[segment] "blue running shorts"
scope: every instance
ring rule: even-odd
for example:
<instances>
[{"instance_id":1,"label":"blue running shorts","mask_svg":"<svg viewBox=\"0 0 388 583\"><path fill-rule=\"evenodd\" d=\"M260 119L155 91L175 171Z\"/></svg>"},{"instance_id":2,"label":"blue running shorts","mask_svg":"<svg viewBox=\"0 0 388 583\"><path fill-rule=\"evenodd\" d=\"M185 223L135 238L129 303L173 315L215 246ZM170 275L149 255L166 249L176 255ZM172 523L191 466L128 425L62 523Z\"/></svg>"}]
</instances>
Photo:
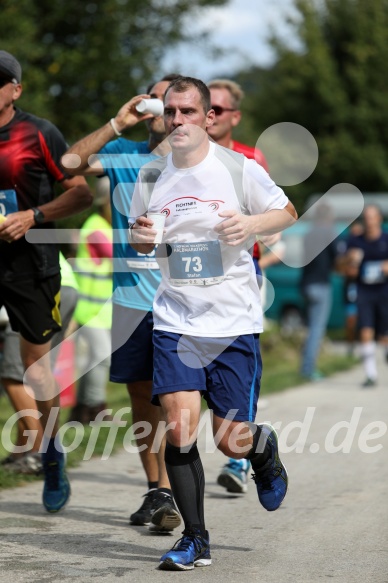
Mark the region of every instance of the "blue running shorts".
<instances>
[{"instance_id":1,"label":"blue running shorts","mask_svg":"<svg viewBox=\"0 0 388 583\"><path fill-rule=\"evenodd\" d=\"M112 327L112 353L110 369L110 380L113 382L126 384L141 381L152 381L153 375L153 344L152 340L153 326L153 316L151 312L124 307L118 304L113 304Z\"/></svg>"},{"instance_id":2,"label":"blue running shorts","mask_svg":"<svg viewBox=\"0 0 388 583\"><path fill-rule=\"evenodd\" d=\"M154 330L154 378L152 403L156 405L160 404L158 395L173 392L196 390L200 391L207 402L209 408L219 417L239 421L254 421L256 415L262 370L262 364L258 335L245 335L229 338L192 337L165 331Z\"/></svg>"}]
</instances>

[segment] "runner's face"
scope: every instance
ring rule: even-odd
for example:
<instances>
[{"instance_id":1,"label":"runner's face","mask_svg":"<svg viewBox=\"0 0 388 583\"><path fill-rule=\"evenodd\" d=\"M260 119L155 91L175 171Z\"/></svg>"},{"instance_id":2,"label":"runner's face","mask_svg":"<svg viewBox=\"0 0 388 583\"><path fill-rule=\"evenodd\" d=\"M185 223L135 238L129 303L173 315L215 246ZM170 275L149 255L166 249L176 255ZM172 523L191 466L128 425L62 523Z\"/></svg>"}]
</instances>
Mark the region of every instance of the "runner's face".
<instances>
[{"instance_id":1,"label":"runner's face","mask_svg":"<svg viewBox=\"0 0 388 583\"><path fill-rule=\"evenodd\" d=\"M225 110L220 115L216 115L214 122L208 133L216 142L220 140L231 133L233 128L239 123L241 116L240 110L232 111L225 111L229 109L234 109L230 92L225 88L210 88L211 98L211 105L221 107Z\"/></svg>"},{"instance_id":2,"label":"runner's face","mask_svg":"<svg viewBox=\"0 0 388 583\"><path fill-rule=\"evenodd\" d=\"M208 139L207 134L207 129L212 125L214 118L214 111L205 112L199 91L196 87L190 87L187 91L181 92L177 92L171 89L167 92L165 99L164 117L167 134L172 148L187 149L195 149L202 142Z\"/></svg>"},{"instance_id":3,"label":"runner's face","mask_svg":"<svg viewBox=\"0 0 388 583\"><path fill-rule=\"evenodd\" d=\"M367 229L371 229L380 228L382 221L380 212L377 208L373 206L369 206L364 209L363 215L365 227Z\"/></svg>"},{"instance_id":4,"label":"runner's face","mask_svg":"<svg viewBox=\"0 0 388 583\"><path fill-rule=\"evenodd\" d=\"M15 84L10 81L6 79L0 78L0 114L12 106L13 102L20 96L21 92L21 84Z\"/></svg>"}]
</instances>

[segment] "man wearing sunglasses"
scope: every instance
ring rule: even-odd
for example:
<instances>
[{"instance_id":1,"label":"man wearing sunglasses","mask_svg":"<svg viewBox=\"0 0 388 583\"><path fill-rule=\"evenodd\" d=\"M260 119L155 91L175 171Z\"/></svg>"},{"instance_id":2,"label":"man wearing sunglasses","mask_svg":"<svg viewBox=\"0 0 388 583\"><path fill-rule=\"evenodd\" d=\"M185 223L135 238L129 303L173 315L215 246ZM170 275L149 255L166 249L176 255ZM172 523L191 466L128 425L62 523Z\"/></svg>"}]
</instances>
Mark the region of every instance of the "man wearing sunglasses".
<instances>
[{"instance_id":1,"label":"man wearing sunglasses","mask_svg":"<svg viewBox=\"0 0 388 583\"><path fill-rule=\"evenodd\" d=\"M92 202L92 196L84 177L71 177L60 167L60 158L67 148L66 142L57 128L47 120L39 118L16 108L14 104L22 95L21 66L14 56L0 49L0 272L0 305L6 308L12 329L20 333L20 349L25 375L25 380L34 390L44 435L42 457L45 480L43 495L43 504L48 512L57 512L65 505L70 495L70 488L65 469L65 458L60 444L55 439L58 429L59 398L49 359L53 336L61 329L61 318L59 313L61 280L58 247L53 244L30 244L25 237L26 232L32 228L38 234L38 229L54 229L54 220L70 216L89 207ZM59 183L64 191L61 196L54 198L54 182Z\"/></svg>"},{"instance_id":2,"label":"man wearing sunglasses","mask_svg":"<svg viewBox=\"0 0 388 583\"><path fill-rule=\"evenodd\" d=\"M263 154L260 150L238 142L232 138L233 129L241 122L241 116L240 105L243 98L244 94L240 86L236 83L227 79L215 79L206 84L210 88L212 109L215 111L215 120L213 126L209 128L208 133L215 142L220 145L243 154L248 158L255 159L264 169L268 171L268 166L265 158Z\"/></svg>"}]
</instances>

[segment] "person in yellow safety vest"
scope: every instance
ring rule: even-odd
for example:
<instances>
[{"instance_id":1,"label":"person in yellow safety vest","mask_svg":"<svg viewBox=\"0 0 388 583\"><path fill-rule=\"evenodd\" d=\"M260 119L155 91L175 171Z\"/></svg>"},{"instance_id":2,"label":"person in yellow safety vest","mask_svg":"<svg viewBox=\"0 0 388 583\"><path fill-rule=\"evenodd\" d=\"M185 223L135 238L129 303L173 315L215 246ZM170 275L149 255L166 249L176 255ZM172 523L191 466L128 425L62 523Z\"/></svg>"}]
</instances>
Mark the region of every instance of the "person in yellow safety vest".
<instances>
[{"instance_id":1,"label":"person in yellow safety vest","mask_svg":"<svg viewBox=\"0 0 388 583\"><path fill-rule=\"evenodd\" d=\"M87 355L82 348L78 352L81 356L79 363L79 367L81 375L77 390L77 402L71 412L70 419L86 424L95 419L97 414L106 408L106 387L108 380L110 361L111 343L112 306L111 302L112 290L112 255L113 251L109 186L109 180L106 176L97 181L95 201L96 211L86 220L81 229L75 262L75 273L79 288L79 298L74 317L79 326L77 334L77 342L84 342L87 347Z\"/></svg>"}]
</instances>

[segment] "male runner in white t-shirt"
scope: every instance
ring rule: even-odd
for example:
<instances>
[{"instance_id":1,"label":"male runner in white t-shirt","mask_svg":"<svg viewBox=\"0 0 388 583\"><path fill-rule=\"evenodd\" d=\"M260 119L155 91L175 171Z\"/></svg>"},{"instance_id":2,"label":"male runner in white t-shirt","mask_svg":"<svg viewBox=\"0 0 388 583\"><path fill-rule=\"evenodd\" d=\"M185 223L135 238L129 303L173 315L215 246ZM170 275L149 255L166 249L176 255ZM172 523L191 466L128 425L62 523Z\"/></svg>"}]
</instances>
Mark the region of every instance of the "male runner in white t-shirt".
<instances>
[{"instance_id":1,"label":"male runner in white t-shirt","mask_svg":"<svg viewBox=\"0 0 388 583\"><path fill-rule=\"evenodd\" d=\"M213 431L217 438L217 446L225 455L237 458L247 457L251 462L260 502L268 511L276 510L284 499L287 489L287 473L279 458L276 433L270 425L254 425L261 374L261 362L258 336L262 330L262 310L254 266L249 250L257 234L270 235L294 223L297 217L295 209L283 192L256 163L211 143L206 132L214 120L208 87L197 79L181 77L171 83L165 95L164 119L172 153L144 167L136 186L130 213L134 217L130 232L131 243L141 254L153 251L156 231L146 213L160 212L166 216L163 244L158 246L156 255L162 274L162 281L154 301L154 376L153 403L161 405L168 425L166 453L166 466L174 496L185 523L183 536L174 547L161 558L160 569L186 570L211 564L209 538L204 519L204 474L196 442L202 394L212 411ZM239 167L241 178L241 190L238 183Z\"/></svg>"}]
</instances>

